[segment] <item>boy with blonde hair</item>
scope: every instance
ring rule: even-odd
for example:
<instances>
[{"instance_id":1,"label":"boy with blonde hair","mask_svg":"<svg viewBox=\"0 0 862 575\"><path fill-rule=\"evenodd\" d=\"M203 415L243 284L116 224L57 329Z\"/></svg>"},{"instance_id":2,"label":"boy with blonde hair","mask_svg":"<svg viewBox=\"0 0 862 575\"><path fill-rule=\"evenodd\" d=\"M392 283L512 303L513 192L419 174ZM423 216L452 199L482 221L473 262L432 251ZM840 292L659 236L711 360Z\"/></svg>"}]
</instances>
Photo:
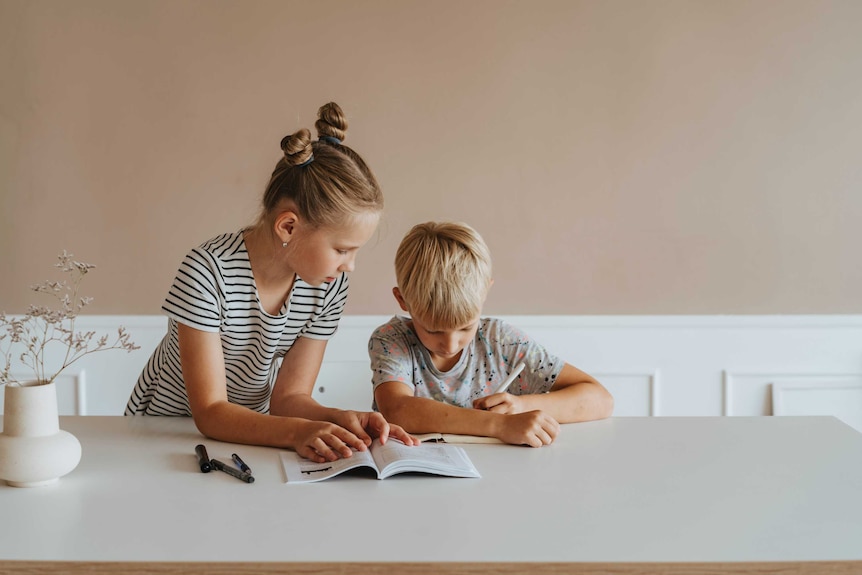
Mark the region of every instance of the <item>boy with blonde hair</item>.
<instances>
[{"instance_id":1,"label":"boy with blonde hair","mask_svg":"<svg viewBox=\"0 0 862 575\"><path fill-rule=\"evenodd\" d=\"M375 330L369 343L375 406L387 420L404 428L408 433L451 433L494 437L511 444L524 444L536 447L552 443L559 432L559 424L605 418L611 415L614 400L606 389L592 377L554 355L517 328L498 319L481 317L481 311L492 282L490 252L480 235L467 224L430 222L414 226L401 242L395 260L397 286L392 291L401 308L411 317L395 317ZM505 392L493 392L521 361L526 367Z\"/></svg>"}]
</instances>

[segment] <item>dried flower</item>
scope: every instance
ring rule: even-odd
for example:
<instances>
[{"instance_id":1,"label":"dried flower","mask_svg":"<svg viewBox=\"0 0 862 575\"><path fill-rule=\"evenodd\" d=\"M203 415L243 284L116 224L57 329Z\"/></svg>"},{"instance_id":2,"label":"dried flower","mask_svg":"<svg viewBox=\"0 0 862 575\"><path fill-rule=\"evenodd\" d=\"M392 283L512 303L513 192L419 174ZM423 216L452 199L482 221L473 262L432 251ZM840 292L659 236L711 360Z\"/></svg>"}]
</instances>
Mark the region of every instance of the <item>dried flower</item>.
<instances>
[{"instance_id":1,"label":"dried flower","mask_svg":"<svg viewBox=\"0 0 862 575\"><path fill-rule=\"evenodd\" d=\"M112 349L120 349L130 352L138 349L123 326L119 327L116 339L110 344L108 334L95 339L95 331L75 332L75 322L82 309L91 302L92 298L78 296L78 289L85 275L96 266L72 260L74 256L64 250L58 257L59 261L55 266L68 275L69 281L46 281L31 287L33 291L53 296L60 304L59 309L31 305L24 316L10 317L0 311L0 356L5 360L0 367L0 384L22 383L11 376L11 364L13 357L32 370L36 380L41 383L51 383L64 370L79 359L94 352ZM59 369L50 372L45 364L47 347L54 344L65 346L65 355Z\"/></svg>"}]
</instances>

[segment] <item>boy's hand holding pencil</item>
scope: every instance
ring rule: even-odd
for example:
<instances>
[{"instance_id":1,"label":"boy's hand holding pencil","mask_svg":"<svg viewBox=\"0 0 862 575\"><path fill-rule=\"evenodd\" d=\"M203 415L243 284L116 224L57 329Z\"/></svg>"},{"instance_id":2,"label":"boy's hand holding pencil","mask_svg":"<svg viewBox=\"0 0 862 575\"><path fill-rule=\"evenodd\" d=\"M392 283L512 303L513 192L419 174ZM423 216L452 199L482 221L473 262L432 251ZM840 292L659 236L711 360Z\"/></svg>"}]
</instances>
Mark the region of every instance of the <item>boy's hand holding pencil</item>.
<instances>
[{"instance_id":1,"label":"boy's hand holding pencil","mask_svg":"<svg viewBox=\"0 0 862 575\"><path fill-rule=\"evenodd\" d=\"M525 366L524 362L520 362L505 380L493 391L491 395L478 399L473 402L474 409L481 409L506 414L514 414L523 411L518 406L518 397L507 394L506 391L517 378Z\"/></svg>"}]
</instances>

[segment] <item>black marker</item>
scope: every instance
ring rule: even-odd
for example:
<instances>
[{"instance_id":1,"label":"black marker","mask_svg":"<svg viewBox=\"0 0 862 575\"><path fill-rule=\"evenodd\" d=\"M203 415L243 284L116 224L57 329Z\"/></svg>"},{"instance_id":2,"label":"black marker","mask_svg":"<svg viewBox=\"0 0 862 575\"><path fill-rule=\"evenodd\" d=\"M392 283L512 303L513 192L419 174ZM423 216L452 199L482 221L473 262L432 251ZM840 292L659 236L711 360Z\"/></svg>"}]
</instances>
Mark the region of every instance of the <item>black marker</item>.
<instances>
[{"instance_id":1,"label":"black marker","mask_svg":"<svg viewBox=\"0 0 862 575\"><path fill-rule=\"evenodd\" d=\"M251 474L236 469L216 459L212 459L210 463L216 469L227 473L239 479L248 483L254 483L254 478Z\"/></svg>"},{"instance_id":2,"label":"black marker","mask_svg":"<svg viewBox=\"0 0 862 575\"><path fill-rule=\"evenodd\" d=\"M241 470L246 473L251 474L252 472L246 463L242 460L237 453L232 454L232 459Z\"/></svg>"},{"instance_id":3,"label":"black marker","mask_svg":"<svg viewBox=\"0 0 862 575\"><path fill-rule=\"evenodd\" d=\"M199 444L195 447L195 451L197 455L201 472L205 473L210 472L212 468L209 459L205 446L203 444Z\"/></svg>"}]
</instances>

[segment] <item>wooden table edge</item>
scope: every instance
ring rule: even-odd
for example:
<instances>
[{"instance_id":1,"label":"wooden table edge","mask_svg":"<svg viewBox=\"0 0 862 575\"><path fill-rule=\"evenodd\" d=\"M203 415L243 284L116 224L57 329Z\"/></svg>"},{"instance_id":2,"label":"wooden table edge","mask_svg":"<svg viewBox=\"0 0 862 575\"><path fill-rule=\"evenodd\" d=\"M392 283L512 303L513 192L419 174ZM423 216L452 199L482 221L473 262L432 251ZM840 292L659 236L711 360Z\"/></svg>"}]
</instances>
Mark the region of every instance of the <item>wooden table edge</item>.
<instances>
[{"instance_id":1,"label":"wooden table edge","mask_svg":"<svg viewBox=\"0 0 862 575\"><path fill-rule=\"evenodd\" d=\"M535 575L580 575L584 574L613 575L707 575L728 574L799 575L807 574L838 575L862 573L862 560L836 561L718 562L631 562L621 563L599 562L568 563L560 562L285 562L147 562L0 560L0 575L44 575L86 573L91 575L108 574L131 575L181 575L203 573L210 575L268 575L272 574L331 575L353 575L358 574L379 575L397 573L401 575L477 575L481 574L504 575L526 574Z\"/></svg>"}]
</instances>

